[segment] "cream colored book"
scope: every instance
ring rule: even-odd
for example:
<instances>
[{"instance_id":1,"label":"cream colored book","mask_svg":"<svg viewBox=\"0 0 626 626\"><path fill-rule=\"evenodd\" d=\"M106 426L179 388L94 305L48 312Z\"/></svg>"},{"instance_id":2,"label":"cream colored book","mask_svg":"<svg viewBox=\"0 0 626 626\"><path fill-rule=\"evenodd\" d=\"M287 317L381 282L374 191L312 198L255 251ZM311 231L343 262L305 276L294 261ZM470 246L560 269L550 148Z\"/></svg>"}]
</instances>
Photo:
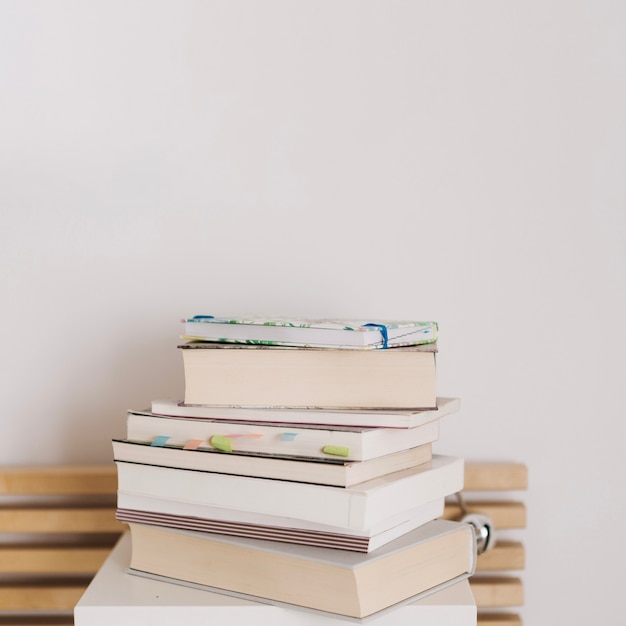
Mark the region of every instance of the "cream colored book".
<instances>
[{"instance_id":1,"label":"cream colored book","mask_svg":"<svg viewBox=\"0 0 626 626\"><path fill-rule=\"evenodd\" d=\"M361 554L328 548L322 548L188 531L131 523L132 552L129 572L243 595L247 597L359 619L371 617L386 610L463 579L474 573L476 558L476 542L473 528L468 524L443 520L434 520L403 536L370 554Z\"/></svg>"},{"instance_id":2,"label":"cream colored book","mask_svg":"<svg viewBox=\"0 0 626 626\"><path fill-rule=\"evenodd\" d=\"M192 342L180 346L184 367L185 386L184 403L191 404L221 406L286 407L345 409L436 409L436 344L378 350L353 350L255 346L199 342Z\"/></svg>"}]
</instances>

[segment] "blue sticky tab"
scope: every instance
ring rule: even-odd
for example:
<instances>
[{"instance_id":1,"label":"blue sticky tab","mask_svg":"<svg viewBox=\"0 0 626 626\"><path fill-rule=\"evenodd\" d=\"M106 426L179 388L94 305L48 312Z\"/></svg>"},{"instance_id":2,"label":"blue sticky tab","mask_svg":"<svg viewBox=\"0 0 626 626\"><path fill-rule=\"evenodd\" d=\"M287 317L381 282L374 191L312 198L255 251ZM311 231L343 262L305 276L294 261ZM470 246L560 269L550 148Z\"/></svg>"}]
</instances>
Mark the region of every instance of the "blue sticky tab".
<instances>
[{"instance_id":1,"label":"blue sticky tab","mask_svg":"<svg viewBox=\"0 0 626 626\"><path fill-rule=\"evenodd\" d=\"M193 320L210 319L214 319L214 316L208 315L196 315L191 318L191 320Z\"/></svg>"},{"instance_id":2,"label":"blue sticky tab","mask_svg":"<svg viewBox=\"0 0 626 626\"><path fill-rule=\"evenodd\" d=\"M285 432L280 435L280 441L287 442L289 441L293 441L296 437L298 433Z\"/></svg>"},{"instance_id":3,"label":"blue sticky tab","mask_svg":"<svg viewBox=\"0 0 626 626\"><path fill-rule=\"evenodd\" d=\"M153 439L153 440L150 445L156 447L163 447L170 438L169 436L158 436Z\"/></svg>"},{"instance_id":4,"label":"blue sticky tab","mask_svg":"<svg viewBox=\"0 0 626 626\"><path fill-rule=\"evenodd\" d=\"M372 327L376 327L380 329L383 341L382 349L388 348L388 331L387 326L377 323L368 323L363 325L364 326Z\"/></svg>"}]
</instances>

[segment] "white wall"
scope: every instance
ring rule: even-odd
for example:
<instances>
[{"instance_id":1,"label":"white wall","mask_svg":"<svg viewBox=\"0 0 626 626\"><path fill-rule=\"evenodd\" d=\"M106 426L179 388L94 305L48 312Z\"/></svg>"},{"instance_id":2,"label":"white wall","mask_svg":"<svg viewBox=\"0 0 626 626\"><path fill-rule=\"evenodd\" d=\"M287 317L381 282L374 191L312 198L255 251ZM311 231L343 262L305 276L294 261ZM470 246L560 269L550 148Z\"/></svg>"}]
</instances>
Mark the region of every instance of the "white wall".
<instances>
[{"instance_id":1,"label":"white wall","mask_svg":"<svg viewBox=\"0 0 626 626\"><path fill-rule=\"evenodd\" d=\"M530 467L527 590L525 624L617 624L623 620L622 603L625 505L623 479L625 340L626 4L611 1L431 2L393 0L258 2L0 0L0 312L1 463L105 462L111 459L110 438L123 432L126 408L145 408L153 398L182 395L182 365L176 348L181 316L243 312L376 318L431 318L440 321L440 394L461 396L463 411L446 419L437 451L479 459L518 460Z\"/></svg>"}]
</instances>

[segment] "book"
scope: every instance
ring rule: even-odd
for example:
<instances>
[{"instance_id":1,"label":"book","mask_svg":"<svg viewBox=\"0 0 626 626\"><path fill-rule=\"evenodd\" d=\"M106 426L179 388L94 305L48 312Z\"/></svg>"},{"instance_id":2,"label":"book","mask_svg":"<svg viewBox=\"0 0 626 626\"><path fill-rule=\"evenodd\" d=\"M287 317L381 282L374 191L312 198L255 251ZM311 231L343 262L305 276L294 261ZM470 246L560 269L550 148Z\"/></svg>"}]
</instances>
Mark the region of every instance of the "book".
<instances>
[{"instance_id":1,"label":"book","mask_svg":"<svg viewBox=\"0 0 626 626\"><path fill-rule=\"evenodd\" d=\"M266 456L253 453L236 453L222 452L213 449L201 450L168 445L156 446L146 443L124 440L112 440L114 460L151 465L219 473L346 487L419 465L432 459L432 445L426 444L364 461L328 460L302 457Z\"/></svg>"},{"instance_id":2,"label":"book","mask_svg":"<svg viewBox=\"0 0 626 626\"><path fill-rule=\"evenodd\" d=\"M289 481L214 473L117 461L118 479L118 491L184 503L192 503L219 508L246 511L295 520L303 520L345 528L363 530L438 498L450 495L462 489L464 469L463 458L433 454L432 460L412 468L360 483L347 488Z\"/></svg>"},{"instance_id":3,"label":"book","mask_svg":"<svg viewBox=\"0 0 626 626\"><path fill-rule=\"evenodd\" d=\"M357 622L350 619L324 615L310 611L290 609L277 605L195 588L189 585L172 584L142 576L131 576L127 572L130 563L131 543L129 533L124 533L120 538L76 604L74 611L74 626L136 626L141 623L156 626L170 626L177 624L196 626L235 624L255 626L337 626L343 621ZM414 626L418 624L433 626L476 626L476 605L467 580L462 580L422 599L402 606L375 619L376 626Z\"/></svg>"},{"instance_id":4,"label":"book","mask_svg":"<svg viewBox=\"0 0 626 626\"><path fill-rule=\"evenodd\" d=\"M148 411L128 411L126 422L126 439L137 441L152 442L157 438L162 442L171 445L182 445L225 451L310 457L363 461L436 441L439 436L439 420L458 408L458 401L439 398L439 410L422 412L421 424L407 429L359 426L343 426L327 424L309 424L282 422L258 422L208 418L181 418L174 416L156 414ZM168 408L161 401L159 409L168 413ZM172 402L172 413L176 404Z\"/></svg>"},{"instance_id":5,"label":"book","mask_svg":"<svg viewBox=\"0 0 626 626\"><path fill-rule=\"evenodd\" d=\"M251 536L310 545L321 545L363 552L369 552L421 525L443 515L445 504L444 496L385 518L364 529L334 526L302 519L276 516L249 511L219 507L204 504L179 501L152 496L141 495L119 490L117 516L120 521L138 521L167 526L245 536Z\"/></svg>"},{"instance_id":6,"label":"book","mask_svg":"<svg viewBox=\"0 0 626 626\"><path fill-rule=\"evenodd\" d=\"M307 347L374 348L427 344L435 342L438 335L438 324L432 321L382 321L370 322L354 320L310 319L293 319L274 317L260 317L256 316L227 318L202 315L198 315L184 320L184 338L188 339L235 343Z\"/></svg>"},{"instance_id":7,"label":"book","mask_svg":"<svg viewBox=\"0 0 626 626\"><path fill-rule=\"evenodd\" d=\"M209 419L229 421L267 422L298 424L396 428L414 428L459 410L460 402L459 398L445 398L439 397L436 401L436 408L427 410L377 409L370 410L360 409L327 410L306 408L301 409L276 407L272 408L256 407L218 406L191 404L169 399L159 399L151 402L151 412L156 415L202 419Z\"/></svg>"},{"instance_id":8,"label":"book","mask_svg":"<svg viewBox=\"0 0 626 626\"><path fill-rule=\"evenodd\" d=\"M144 505L144 509L130 508L117 508L116 518L124 523L137 522L147 524L237 536L255 538L314 546L368 553L373 551L414 529L441 516L445 506L445 499L441 498L425 504L410 512L404 521L395 522L388 528L375 532L350 533L328 529L307 529L303 523L295 527L296 520L284 520L277 525L240 522L186 515L154 512L145 509L160 508L158 502L149 502L146 507L145 499L138 506Z\"/></svg>"},{"instance_id":9,"label":"book","mask_svg":"<svg viewBox=\"0 0 626 626\"><path fill-rule=\"evenodd\" d=\"M356 409L436 409L436 343L421 346L401 347L383 350L354 350L303 348L196 342L179 345L183 358L185 386L184 403L219 406L239 406Z\"/></svg>"},{"instance_id":10,"label":"book","mask_svg":"<svg viewBox=\"0 0 626 626\"><path fill-rule=\"evenodd\" d=\"M466 578L474 572L476 560L476 542L473 528L468 524L444 520L434 520L408 533L370 554L359 554L345 551L174 529L135 523L129 523L132 541L129 573L144 574L244 595L248 597L359 619L375 616L385 610Z\"/></svg>"}]
</instances>

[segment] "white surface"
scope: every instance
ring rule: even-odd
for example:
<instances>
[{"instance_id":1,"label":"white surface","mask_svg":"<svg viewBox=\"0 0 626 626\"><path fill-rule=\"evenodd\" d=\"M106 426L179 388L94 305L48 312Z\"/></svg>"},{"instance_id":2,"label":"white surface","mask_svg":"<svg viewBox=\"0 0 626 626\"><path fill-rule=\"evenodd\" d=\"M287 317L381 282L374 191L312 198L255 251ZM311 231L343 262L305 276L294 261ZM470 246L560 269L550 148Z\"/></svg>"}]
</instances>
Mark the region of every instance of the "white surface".
<instances>
[{"instance_id":1,"label":"white surface","mask_svg":"<svg viewBox=\"0 0 626 626\"><path fill-rule=\"evenodd\" d=\"M342 317L435 319L440 323L439 394L461 397L462 411L443 420L438 453L527 462L530 468L525 623L611 624L622 611L622 562L626 538L605 530L623 526L626 424L620 403L626 378L625 337L626 6L609 0L492 1L429 3L418 1L254 2L6 0L0 2L0 293L0 395L3 405L0 457L5 464L110 461L110 438L122 435L126 408L144 409L153 398L182 395L182 366L176 348L179 318L195 314L250 313Z\"/></svg>"},{"instance_id":2,"label":"white surface","mask_svg":"<svg viewBox=\"0 0 626 626\"><path fill-rule=\"evenodd\" d=\"M257 626L337 626L342 623L355 624L357 620L328 617L304 610L290 609L251 601L233 596L205 591L127 574L130 557L130 537L127 533L121 538L113 552L83 595L75 609L75 626L144 626L173 626L179 624L190 626L213 624L240 626L253 624ZM463 581L412 604L397 608L382 616L365 622L372 626L413 626L417 621L425 626L471 626L476 624L476 610L468 581Z\"/></svg>"}]
</instances>

